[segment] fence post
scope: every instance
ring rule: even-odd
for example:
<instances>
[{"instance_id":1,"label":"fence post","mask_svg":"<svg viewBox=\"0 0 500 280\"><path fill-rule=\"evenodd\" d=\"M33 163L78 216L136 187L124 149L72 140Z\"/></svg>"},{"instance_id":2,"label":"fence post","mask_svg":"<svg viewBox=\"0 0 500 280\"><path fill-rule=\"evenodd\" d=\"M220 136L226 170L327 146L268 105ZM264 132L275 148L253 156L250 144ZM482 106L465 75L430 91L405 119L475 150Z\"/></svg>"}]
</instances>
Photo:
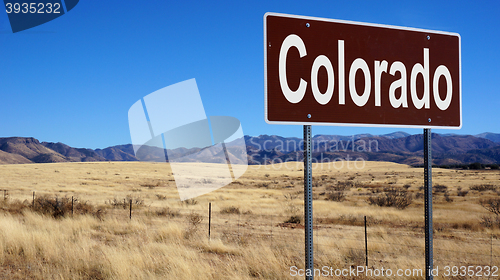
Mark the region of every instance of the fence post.
<instances>
[{"instance_id":1,"label":"fence post","mask_svg":"<svg viewBox=\"0 0 500 280\"><path fill-rule=\"evenodd\" d=\"M74 210L74 198L72 195L72 200L71 198L72 202L71 207L72 216L73 218Z\"/></svg>"},{"instance_id":2,"label":"fence post","mask_svg":"<svg viewBox=\"0 0 500 280\"><path fill-rule=\"evenodd\" d=\"M6 200L6 194L7 190L4 190L4 200Z\"/></svg>"},{"instance_id":3,"label":"fence post","mask_svg":"<svg viewBox=\"0 0 500 280\"><path fill-rule=\"evenodd\" d=\"M32 205L32 209L36 208L35 207L35 193L33 190L33 196Z\"/></svg>"},{"instance_id":4,"label":"fence post","mask_svg":"<svg viewBox=\"0 0 500 280\"><path fill-rule=\"evenodd\" d=\"M366 267L368 267L368 257L367 240L367 220L365 215L364 217L364 222L365 238L365 253Z\"/></svg>"},{"instance_id":5,"label":"fence post","mask_svg":"<svg viewBox=\"0 0 500 280\"><path fill-rule=\"evenodd\" d=\"M211 239L211 202L209 202L209 213L208 228L208 236L210 242Z\"/></svg>"},{"instance_id":6,"label":"fence post","mask_svg":"<svg viewBox=\"0 0 500 280\"><path fill-rule=\"evenodd\" d=\"M132 215L132 199L130 199L130 208L129 217L131 221Z\"/></svg>"}]
</instances>

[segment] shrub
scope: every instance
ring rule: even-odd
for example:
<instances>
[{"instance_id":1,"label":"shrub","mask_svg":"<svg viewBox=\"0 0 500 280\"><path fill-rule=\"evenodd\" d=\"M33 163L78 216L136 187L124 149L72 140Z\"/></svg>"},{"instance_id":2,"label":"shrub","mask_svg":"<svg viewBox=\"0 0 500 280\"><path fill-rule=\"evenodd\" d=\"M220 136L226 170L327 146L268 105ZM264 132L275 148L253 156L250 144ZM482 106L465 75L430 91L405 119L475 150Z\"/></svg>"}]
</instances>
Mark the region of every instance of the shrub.
<instances>
[{"instance_id":1,"label":"shrub","mask_svg":"<svg viewBox=\"0 0 500 280\"><path fill-rule=\"evenodd\" d=\"M445 201L448 202L453 202L453 199L450 197L449 192L445 192L444 195Z\"/></svg>"},{"instance_id":2,"label":"shrub","mask_svg":"<svg viewBox=\"0 0 500 280\"><path fill-rule=\"evenodd\" d=\"M326 188L327 190L341 192L349 190L356 185L353 181L349 181L338 181L336 185L333 185L329 186ZM363 185L359 185L359 187L364 187Z\"/></svg>"},{"instance_id":3,"label":"shrub","mask_svg":"<svg viewBox=\"0 0 500 280\"><path fill-rule=\"evenodd\" d=\"M156 215L160 216L164 216L172 218L175 217L180 216L180 214L179 210L174 210L169 208L169 207L165 207L161 209L156 211Z\"/></svg>"},{"instance_id":4,"label":"shrub","mask_svg":"<svg viewBox=\"0 0 500 280\"><path fill-rule=\"evenodd\" d=\"M445 193L447 190L447 186L439 184L435 184L433 187L433 188L436 193L440 192Z\"/></svg>"},{"instance_id":5,"label":"shrub","mask_svg":"<svg viewBox=\"0 0 500 280\"><path fill-rule=\"evenodd\" d=\"M188 215L188 220L191 226L195 227L199 225L203 220L203 217L199 214L193 212Z\"/></svg>"},{"instance_id":6,"label":"shrub","mask_svg":"<svg viewBox=\"0 0 500 280\"><path fill-rule=\"evenodd\" d=\"M298 198L298 196L291 193L287 193L289 194L284 194L285 202L284 201L285 207L285 211L290 214L292 215L296 215L300 210L300 209L294 202L294 200Z\"/></svg>"},{"instance_id":7,"label":"shrub","mask_svg":"<svg viewBox=\"0 0 500 280\"><path fill-rule=\"evenodd\" d=\"M495 214L498 217L500 214L500 198L492 198L488 199L483 199L479 202L483 208L484 208L491 213Z\"/></svg>"},{"instance_id":8,"label":"shrub","mask_svg":"<svg viewBox=\"0 0 500 280\"><path fill-rule=\"evenodd\" d=\"M51 198L47 196L43 196L35 198L33 210L40 213L53 216L54 218L63 217L68 210L68 205L71 212L71 206L70 202L69 205L65 199Z\"/></svg>"},{"instance_id":9,"label":"shrub","mask_svg":"<svg viewBox=\"0 0 500 280\"><path fill-rule=\"evenodd\" d=\"M189 205L194 205L198 204L198 201L194 199L187 199L183 201L182 200L182 204Z\"/></svg>"},{"instance_id":10,"label":"shrub","mask_svg":"<svg viewBox=\"0 0 500 280\"><path fill-rule=\"evenodd\" d=\"M500 216L498 216L492 217L491 215L489 216L483 216L481 219L480 224L485 227L490 228L499 227L500 229Z\"/></svg>"},{"instance_id":11,"label":"shrub","mask_svg":"<svg viewBox=\"0 0 500 280\"><path fill-rule=\"evenodd\" d=\"M117 199L116 197L111 200L106 201L105 204L108 204L114 208L120 208L127 209L130 205L131 200L132 204L136 206L143 206L144 204L144 200L139 197L132 197L131 195L127 195L125 198L121 199Z\"/></svg>"},{"instance_id":12,"label":"shrub","mask_svg":"<svg viewBox=\"0 0 500 280\"><path fill-rule=\"evenodd\" d=\"M65 197L64 198L44 196L46 195L35 198L34 205L32 208L33 211L46 215L49 215L55 218L63 217L70 213L72 205L71 198ZM86 202L81 202L77 199L73 199L73 212L84 214L90 213L93 211L93 207Z\"/></svg>"},{"instance_id":13,"label":"shrub","mask_svg":"<svg viewBox=\"0 0 500 280\"><path fill-rule=\"evenodd\" d=\"M74 207L73 212L75 213L84 214L88 214L94 212L94 207L86 201L80 201L79 199L75 198L74 199L73 205Z\"/></svg>"},{"instance_id":14,"label":"shrub","mask_svg":"<svg viewBox=\"0 0 500 280\"><path fill-rule=\"evenodd\" d=\"M165 195L157 194L156 195L157 199L160 200L166 200L167 197Z\"/></svg>"},{"instance_id":15,"label":"shrub","mask_svg":"<svg viewBox=\"0 0 500 280\"><path fill-rule=\"evenodd\" d=\"M333 191L326 194L326 200L336 201L337 202L341 202L345 200L345 196L346 196L344 191Z\"/></svg>"},{"instance_id":16,"label":"shrub","mask_svg":"<svg viewBox=\"0 0 500 280\"><path fill-rule=\"evenodd\" d=\"M285 223L289 223L300 224L301 222L301 217L297 215L293 215L289 217L285 222Z\"/></svg>"},{"instance_id":17,"label":"shrub","mask_svg":"<svg viewBox=\"0 0 500 280\"><path fill-rule=\"evenodd\" d=\"M17 214L21 215L25 209L29 209L31 207L31 203L30 203L26 200L22 202L19 200L12 200L8 199L10 200L4 200L0 201L0 210L11 213L12 214Z\"/></svg>"},{"instance_id":18,"label":"shrub","mask_svg":"<svg viewBox=\"0 0 500 280\"><path fill-rule=\"evenodd\" d=\"M124 207L122 208L126 209L127 204L125 199L121 200L120 200L115 197L115 198L109 200L104 203L107 204L108 204L114 208Z\"/></svg>"},{"instance_id":19,"label":"shrub","mask_svg":"<svg viewBox=\"0 0 500 280\"><path fill-rule=\"evenodd\" d=\"M493 185L489 184L482 184L480 185L475 185L471 187L470 186L470 190L475 190L481 192L489 190L494 191L498 188L497 187Z\"/></svg>"},{"instance_id":20,"label":"shrub","mask_svg":"<svg viewBox=\"0 0 500 280\"><path fill-rule=\"evenodd\" d=\"M144 204L144 199L143 199L140 197L134 197L130 195L128 195L127 194L126 199L129 203L131 199L132 200L132 204L136 206L143 206Z\"/></svg>"},{"instance_id":21,"label":"shrub","mask_svg":"<svg viewBox=\"0 0 500 280\"><path fill-rule=\"evenodd\" d=\"M349 250L344 256L344 261L345 261L347 265L358 266L363 265L365 261L365 255L363 250L359 249L349 249Z\"/></svg>"},{"instance_id":22,"label":"shrub","mask_svg":"<svg viewBox=\"0 0 500 280\"><path fill-rule=\"evenodd\" d=\"M478 162L474 162L476 163L471 163L469 166L469 168L473 170L477 170L482 169L482 165Z\"/></svg>"},{"instance_id":23,"label":"shrub","mask_svg":"<svg viewBox=\"0 0 500 280\"><path fill-rule=\"evenodd\" d=\"M240 214L240 209L238 207L230 206L228 207L223 208L220 212L222 214Z\"/></svg>"},{"instance_id":24,"label":"shrub","mask_svg":"<svg viewBox=\"0 0 500 280\"><path fill-rule=\"evenodd\" d=\"M364 222L362 217L358 217L350 214L348 215L340 215L338 219L338 223L341 224L347 225L358 226L362 225L363 223Z\"/></svg>"},{"instance_id":25,"label":"shrub","mask_svg":"<svg viewBox=\"0 0 500 280\"><path fill-rule=\"evenodd\" d=\"M156 186L152 184L141 184L142 187L146 187L150 189L154 189Z\"/></svg>"},{"instance_id":26,"label":"shrub","mask_svg":"<svg viewBox=\"0 0 500 280\"><path fill-rule=\"evenodd\" d=\"M105 220L104 219L104 215L106 214L106 212L101 206L94 214L93 212L93 216L101 221Z\"/></svg>"},{"instance_id":27,"label":"shrub","mask_svg":"<svg viewBox=\"0 0 500 280\"><path fill-rule=\"evenodd\" d=\"M469 191L468 190L460 191L461 190L457 191L457 195L463 197L465 197L468 193Z\"/></svg>"},{"instance_id":28,"label":"shrub","mask_svg":"<svg viewBox=\"0 0 500 280\"><path fill-rule=\"evenodd\" d=\"M203 221L203 217L196 213L192 212L187 216L188 224L189 224L187 228L185 229L184 233L184 237L185 239L189 239L193 237L198 231L198 225Z\"/></svg>"},{"instance_id":29,"label":"shrub","mask_svg":"<svg viewBox=\"0 0 500 280\"><path fill-rule=\"evenodd\" d=\"M268 188L270 184L271 183L265 182L262 183L261 184L260 182L259 187Z\"/></svg>"},{"instance_id":30,"label":"shrub","mask_svg":"<svg viewBox=\"0 0 500 280\"><path fill-rule=\"evenodd\" d=\"M348 181L339 181L337 184L337 189L335 190L342 191L348 190L353 187L354 187L355 184L354 183L352 180L354 179L354 177L350 177Z\"/></svg>"},{"instance_id":31,"label":"shrub","mask_svg":"<svg viewBox=\"0 0 500 280\"><path fill-rule=\"evenodd\" d=\"M404 189L392 188L386 188L383 193L375 197L369 197L367 202L371 205L377 205L383 207L394 207L398 209L404 209L409 206L412 202L412 195L408 191Z\"/></svg>"}]
</instances>

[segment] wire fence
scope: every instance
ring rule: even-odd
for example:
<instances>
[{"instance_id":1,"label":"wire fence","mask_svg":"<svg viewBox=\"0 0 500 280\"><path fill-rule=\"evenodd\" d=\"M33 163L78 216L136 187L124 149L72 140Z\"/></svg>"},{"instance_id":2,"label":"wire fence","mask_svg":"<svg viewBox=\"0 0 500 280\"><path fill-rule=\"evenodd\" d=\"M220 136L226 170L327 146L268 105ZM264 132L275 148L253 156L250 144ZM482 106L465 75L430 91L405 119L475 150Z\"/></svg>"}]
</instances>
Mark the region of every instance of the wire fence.
<instances>
[{"instance_id":1,"label":"wire fence","mask_svg":"<svg viewBox=\"0 0 500 280\"><path fill-rule=\"evenodd\" d=\"M422 253L414 257L424 262L425 245L423 228L417 229L410 227L399 226L395 228L390 228L368 222L366 227L360 222L326 223L317 222L325 217L315 217L314 222L314 252L315 258L327 255L332 252L344 251L352 255L352 261L360 262L360 265L365 265L365 260L370 265L381 263L399 256L407 256L409 251ZM299 223L286 222L290 215L260 213L256 210L251 212L229 211L222 209L213 203L205 205L196 205L197 209L189 206L170 208L165 222L171 220L182 224L188 227L193 225L188 217L195 215L201 217L195 227L206 232L207 238L212 239L219 239L241 243L250 242L266 243L272 248L277 244L304 244L304 227ZM435 232L433 245L435 265L451 265L500 266L500 236L482 231L466 231L449 228L445 233ZM149 207L145 205L139 205L125 200L122 206L109 208L110 214L128 219L139 218L144 214L151 216L162 216L162 207ZM2 190L4 200L18 199L28 204L41 195L51 195L48 193ZM298 257L304 257L303 249L297 252Z\"/></svg>"}]
</instances>

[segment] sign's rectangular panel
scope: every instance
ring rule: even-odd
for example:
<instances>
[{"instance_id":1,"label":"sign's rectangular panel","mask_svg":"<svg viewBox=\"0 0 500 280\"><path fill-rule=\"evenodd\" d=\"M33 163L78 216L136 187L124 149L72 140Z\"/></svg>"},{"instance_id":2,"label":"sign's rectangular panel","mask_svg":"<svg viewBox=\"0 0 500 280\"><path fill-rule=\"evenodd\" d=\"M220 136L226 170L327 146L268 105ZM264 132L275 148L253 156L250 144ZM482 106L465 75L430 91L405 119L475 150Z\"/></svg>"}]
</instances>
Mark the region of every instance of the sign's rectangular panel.
<instances>
[{"instance_id":1,"label":"sign's rectangular panel","mask_svg":"<svg viewBox=\"0 0 500 280\"><path fill-rule=\"evenodd\" d=\"M264 18L265 90L265 114L266 122L273 124L372 126L415 127L430 128L461 128L461 67L460 34L454 33L344 21L271 13L267 13Z\"/></svg>"}]
</instances>

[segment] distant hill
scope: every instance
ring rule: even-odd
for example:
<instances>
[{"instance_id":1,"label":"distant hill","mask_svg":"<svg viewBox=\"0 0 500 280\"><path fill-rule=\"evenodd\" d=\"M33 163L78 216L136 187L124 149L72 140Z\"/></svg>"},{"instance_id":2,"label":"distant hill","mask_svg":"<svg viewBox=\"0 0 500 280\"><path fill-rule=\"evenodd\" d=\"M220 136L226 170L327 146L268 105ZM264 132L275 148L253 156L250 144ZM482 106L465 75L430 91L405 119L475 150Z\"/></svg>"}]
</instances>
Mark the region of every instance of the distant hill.
<instances>
[{"instance_id":1,"label":"distant hill","mask_svg":"<svg viewBox=\"0 0 500 280\"><path fill-rule=\"evenodd\" d=\"M500 134L496 133L495 133L485 132L487 133L482 133L474 136L481 138L484 138L490 140L494 142L500 143Z\"/></svg>"},{"instance_id":2,"label":"distant hill","mask_svg":"<svg viewBox=\"0 0 500 280\"><path fill-rule=\"evenodd\" d=\"M431 141L433 153L464 153L470 150L490 148L498 145L490 140L475 137L470 135L442 136L438 134L432 134L432 139ZM393 152L414 153L423 152L423 134L417 134L401 138L391 139L380 137L363 138L364 141L376 140L378 143L378 150L384 152Z\"/></svg>"},{"instance_id":3,"label":"distant hill","mask_svg":"<svg viewBox=\"0 0 500 280\"><path fill-rule=\"evenodd\" d=\"M0 150L15 155L21 156L30 162L40 163L47 162L62 162L67 161L64 156L58 153L51 149L46 147L40 143L37 139L30 137L31 138L17 137L10 137L8 138L0 138Z\"/></svg>"},{"instance_id":4,"label":"distant hill","mask_svg":"<svg viewBox=\"0 0 500 280\"><path fill-rule=\"evenodd\" d=\"M74 162L79 161L85 162L90 161L102 161L107 160L101 156L95 151L91 149L79 148L74 148L60 142L56 143L46 142L42 142L41 144L46 147L58 153L65 157L66 161L70 161Z\"/></svg>"},{"instance_id":5,"label":"distant hill","mask_svg":"<svg viewBox=\"0 0 500 280\"><path fill-rule=\"evenodd\" d=\"M121 145L110 147L103 149L97 149L96 148L95 153L106 160L115 161L137 161L138 159L134 156L134 152L133 147L130 143L126 145Z\"/></svg>"},{"instance_id":6,"label":"distant hill","mask_svg":"<svg viewBox=\"0 0 500 280\"><path fill-rule=\"evenodd\" d=\"M409 134L404 132L398 131L400 132L396 132L388 134L380 135L383 137L391 139L403 138L411 135Z\"/></svg>"},{"instance_id":7,"label":"distant hill","mask_svg":"<svg viewBox=\"0 0 500 280\"><path fill-rule=\"evenodd\" d=\"M479 158L484 159L492 159L496 161L498 163L500 163L500 145L491 148L483 149L470 150L464 155L467 157L472 157L476 156ZM486 160L467 160L467 159L463 161L472 162L483 162Z\"/></svg>"},{"instance_id":8,"label":"distant hill","mask_svg":"<svg viewBox=\"0 0 500 280\"><path fill-rule=\"evenodd\" d=\"M20 155L16 154L10 153L0 150L0 164L16 164L31 163L33 162L24 157Z\"/></svg>"},{"instance_id":9,"label":"distant hill","mask_svg":"<svg viewBox=\"0 0 500 280\"><path fill-rule=\"evenodd\" d=\"M95 151L91 149L79 148L74 148L62 143L40 142L36 139L31 137L11 137L7 138L0 138L0 163L4 164L13 163L42 163L65 162L77 162L100 161L108 160L107 158L100 155Z\"/></svg>"},{"instance_id":10,"label":"distant hill","mask_svg":"<svg viewBox=\"0 0 500 280\"><path fill-rule=\"evenodd\" d=\"M337 159L361 159L373 161L387 161L413 165L423 165L423 134L412 135L394 134L393 135L369 136L355 136L317 135L312 138L313 158L318 162L332 161ZM500 163L496 153L500 143L496 143L490 140L469 135L455 135L443 136L439 134L432 134L432 149L433 163L438 165L465 164L480 162L484 164ZM303 161L302 148L302 139L296 138L285 138L277 136L261 135L257 137L245 136L250 163L259 164L283 161L293 159Z\"/></svg>"},{"instance_id":11,"label":"distant hill","mask_svg":"<svg viewBox=\"0 0 500 280\"><path fill-rule=\"evenodd\" d=\"M423 165L423 134L410 135L403 132L395 132L383 135L359 134L350 136L330 135L315 135L312 139L314 160L318 162L332 161L342 159L360 159L374 161L387 161L413 165ZM121 161L148 161L161 162L167 159L165 150L160 148L143 146L136 157L132 144L119 145L100 149L75 148L62 143L40 142L36 139L31 137L9 137L0 139L0 164L44 163L57 162ZM478 135L432 134L432 149L433 163L440 165L467 164L478 162L485 164L500 163L500 141L495 142L500 134L490 133L484 133ZM256 137L244 136L249 164L260 164L284 161L303 161L302 147L303 143L301 138L293 137L284 137L273 135L261 135ZM183 161L195 161L217 162L218 156L213 154L207 149L197 148L186 149L180 148L169 151L170 156L183 157ZM228 143L228 156L232 159L236 159L235 155L245 152Z\"/></svg>"}]
</instances>

